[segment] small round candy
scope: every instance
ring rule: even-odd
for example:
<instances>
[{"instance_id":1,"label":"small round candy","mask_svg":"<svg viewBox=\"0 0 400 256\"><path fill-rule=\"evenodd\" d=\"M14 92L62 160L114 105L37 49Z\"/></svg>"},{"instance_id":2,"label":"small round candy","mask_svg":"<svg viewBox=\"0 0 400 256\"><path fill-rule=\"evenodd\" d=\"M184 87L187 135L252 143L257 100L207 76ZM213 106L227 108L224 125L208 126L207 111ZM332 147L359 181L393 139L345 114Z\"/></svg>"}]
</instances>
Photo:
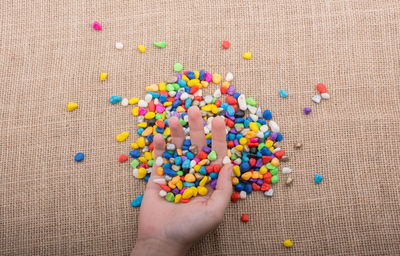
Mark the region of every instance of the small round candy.
<instances>
[{"instance_id":1,"label":"small round candy","mask_svg":"<svg viewBox=\"0 0 400 256\"><path fill-rule=\"evenodd\" d=\"M225 39L222 43L223 50L224 49L228 49L230 46L230 42L226 40Z\"/></svg>"},{"instance_id":2,"label":"small round candy","mask_svg":"<svg viewBox=\"0 0 400 256\"><path fill-rule=\"evenodd\" d=\"M244 213L241 217L241 221L244 222L248 222L249 221L249 217L248 214Z\"/></svg>"},{"instance_id":3,"label":"small round candy","mask_svg":"<svg viewBox=\"0 0 400 256\"><path fill-rule=\"evenodd\" d=\"M307 115L311 113L312 109L311 111L311 108L307 107L304 108L304 113Z\"/></svg>"},{"instance_id":4,"label":"small round candy","mask_svg":"<svg viewBox=\"0 0 400 256\"><path fill-rule=\"evenodd\" d=\"M175 72L179 72L182 71L183 67L184 66L180 63L175 63L174 66L174 70Z\"/></svg>"},{"instance_id":5,"label":"small round candy","mask_svg":"<svg viewBox=\"0 0 400 256\"><path fill-rule=\"evenodd\" d=\"M293 245L292 241L290 240L285 240L283 243L284 246L288 248L292 247Z\"/></svg>"},{"instance_id":6,"label":"small round candy","mask_svg":"<svg viewBox=\"0 0 400 256\"><path fill-rule=\"evenodd\" d=\"M75 157L75 161L78 162L82 162L80 161L84 160L84 154L80 152L76 154Z\"/></svg>"}]
</instances>

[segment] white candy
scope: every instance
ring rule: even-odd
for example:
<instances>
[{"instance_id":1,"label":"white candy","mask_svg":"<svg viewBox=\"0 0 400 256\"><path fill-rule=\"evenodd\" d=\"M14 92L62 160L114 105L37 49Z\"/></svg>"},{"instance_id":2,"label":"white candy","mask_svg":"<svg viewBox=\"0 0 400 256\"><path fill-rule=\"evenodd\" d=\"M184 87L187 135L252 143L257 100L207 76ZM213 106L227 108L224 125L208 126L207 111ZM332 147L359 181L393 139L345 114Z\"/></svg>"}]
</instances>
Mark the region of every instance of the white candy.
<instances>
[{"instance_id":1,"label":"white candy","mask_svg":"<svg viewBox=\"0 0 400 256\"><path fill-rule=\"evenodd\" d=\"M238 98L239 109L243 111L245 111L247 109L246 98L245 100L245 95L241 94Z\"/></svg>"},{"instance_id":2,"label":"white candy","mask_svg":"<svg viewBox=\"0 0 400 256\"><path fill-rule=\"evenodd\" d=\"M321 96L323 99L330 99L330 95L327 93L322 93Z\"/></svg>"},{"instance_id":3,"label":"white candy","mask_svg":"<svg viewBox=\"0 0 400 256\"><path fill-rule=\"evenodd\" d=\"M312 97L312 101L314 101L316 103L320 103L321 99L321 96L320 95L316 95Z\"/></svg>"},{"instance_id":4,"label":"white candy","mask_svg":"<svg viewBox=\"0 0 400 256\"><path fill-rule=\"evenodd\" d=\"M246 128L242 130L241 133L244 137L247 133L248 132L251 130L248 128Z\"/></svg>"},{"instance_id":5,"label":"white candy","mask_svg":"<svg viewBox=\"0 0 400 256\"><path fill-rule=\"evenodd\" d=\"M213 96L216 98L222 97L220 96L222 95L220 89L218 89L214 92Z\"/></svg>"},{"instance_id":6,"label":"white candy","mask_svg":"<svg viewBox=\"0 0 400 256\"><path fill-rule=\"evenodd\" d=\"M165 197L167 194L168 193L164 190L160 190L159 194L161 197Z\"/></svg>"},{"instance_id":7,"label":"white candy","mask_svg":"<svg viewBox=\"0 0 400 256\"><path fill-rule=\"evenodd\" d=\"M164 162L162 157L160 156L156 158L155 162L156 166L160 166L163 165Z\"/></svg>"},{"instance_id":8,"label":"white candy","mask_svg":"<svg viewBox=\"0 0 400 256\"><path fill-rule=\"evenodd\" d=\"M206 105L206 102L205 101L201 101L199 104L199 106L200 108Z\"/></svg>"},{"instance_id":9,"label":"white candy","mask_svg":"<svg viewBox=\"0 0 400 256\"><path fill-rule=\"evenodd\" d=\"M234 160L234 163L238 165L240 165L242 161L241 162L241 158L238 158Z\"/></svg>"},{"instance_id":10,"label":"white candy","mask_svg":"<svg viewBox=\"0 0 400 256\"><path fill-rule=\"evenodd\" d=\"M213 98L211 95L208 95L204 97L204 101L208 104L210 104L212 102Z\"/></svg>"},{"instance_id":11,"label":"white candy","mask_svg":"<svg viewBox=\"0 0 400 256\"><path fill-rule=\"evenodd\" d=\"M227 81L232 81L233 79L233 74L230 72L228 72L225 79Z\"/></svg>"},{"instance_id":12,"label":"white candy","mask_svg":"<svg viewBox=\"0 0 400 256\"><path fill-rule=\"evenodd\" d=\"M282 149L278 147L279 148L275 148L272 152L274 154Z\"/></svg>"},{"instance_id":13,"label":"white candy","mask_svg":"<svg viewBox=\"0 0 400 256\"><path fill-rule=\"evenodd\" d=\"M182 100L186 100L189 96L189 94L185 92L183 94L182 92L180 99Z\"/></svg>"},{"instance_id":14,"label":"white candy","mask_svg":"<svg viewBox=\"0 0 400 256\"><path fill-rule=\"evenodd\" d=\"M136 168L134 169L133 170L133 176L136 178L138 178L138 169Z\"/></svg>"},{"instance_id":15,"label":"white candy","mask_svg":"<svg viewBox=\"0 0 400 256\"><path fill-rule=\"evenodd\" d=\"M197 164L195 160L191 160L190 164L190 168L192 168Z\"/></svg>"},{"instance_id":16,"label":"white candy","mask_svg":"<svg viewBox=\"0 0 400 256\"><path fill-rule=\"evenodd\" d=\"M167 151L175 151L176 147L174 144L167 144L166 147Z\"/></svg>"},{"instance_id":17,"label":"white candy","mask_svg":"<svg viewBox=\"0 0 400 256\"><path fill-rule=\"evenodd\" d=\"M129 100L127 98L123 98L122 102L121 100L121 105L124 106L128 106L129 104Z\"/></svg>"},{"instance_id":18,"label":"white candy","mask_svg":"<svg viewBox=\"0 0 400 256\"><path fill-rule=\"evenodd\" d=\"M144 101L145 100L141 100L138 102L138 106L141 107L147 107L148 106L148 102Z\"/></svg>"},{"instance_id":19,"label":"white candy","mask_svg":"<svg viewBox=\"0 0 400 256\"><path fill-rule=\"evenodd\" d=\"M189 173L194 174L195 174L195 170L192 168L190 168Z\"/></svg>"},{"instance_id":20,"label":"white candy","mask_svg":"<svg viewBox=\"0 0 400 256\"><path fill-rule=\"evenodd\" d=\"M152 168L147 168L149 169L146 169L147 174L151 174Z\"/></svg>"},{"instance_id":21,"label":"white candy","mask_svg":"<svg viewBox=\"0 0 400 256\"><path fill-rule=\"evenodd\" d=\"M154 101L154 105L155 103L156 105L160 103L159 99L157 98L156 98L152 101Z\"/></svg>"},{"instance_id":22,"label":"white candy","mask_svg":"<svg viewBox=\"0 0 400 256\"><path fill-rule=\"evenodd\" d=\"M203 94L201 89L199 90L192 95L194 96L202 96Z\"/></svg>"},{"instance_id":23,"label":"white candy","mask_svg":"<svg viewBox=\"0 0 400 256\"><path fill-rule=\"evenodd\" d=\"M120 49L118 50L123 49L123 44L120 42L116 42L116 45L115 45L117 49Z\"/></svg>"},{"instance_id":24,"label":"white candy","mask_svg":"<svg viewBox=\"0 0 400 256\"><path fill-rule=\"evenodd\" d=\"M269 126L272 132L279 133L280 129L277 123L276 122L271 120L270 122L269 120Z\"/></svg>"},{"instance_id":25,"label":"white candy","mask_svg":"<svg viewBox=\"0 0 400 256\"><path fill-rule=\"evenodd\" d=\"M258 120L258 116L254 114L250 114L250 118L255 122Z\"/></svg>"},{"instance_id":26,"label":"white candy","mask_svg":"<svg viewBox=\"0 0 400 256\"><path fill-rule=\"evenodd\" d=\"M200 180L205 176L199 173L194 173L195 177ZM193 170L194 172L194 169Z\"/></svg>"},{"instance_id":27,"label":"white candy","mask_svg":"<svg viewBox=\"0 0 400 256\"><path fill-rule=\"evenodd\" d=\"M227 156L226 155L223 159L223 164L227 164L231 163L231 159Z\"/></svg>"},{"instance_id":28,"label":"white candy","mask_svg":"<svg viewBox=\"0 0 400 256\"><path fill-rule=\"evenodd\" d=\"M264 195L267 196L272 197L274 192L274 191L271 187L269 190L264 192Z\"/></svg>"},{"instance_id":29,"label":"white candy","mask_svg":"<svg viewBox=\"0 0 400 256\"><path fill-rule=\"evenodd\" d=\"M265 138L264 137L264 133L259 130L259 131L256 132L256 137L260 138L261 139Z\"/></svg>"},{"instance_id":30,"label":"white candy","mask_svg":"<svg viewBox=\"0 0 400 256\"><path fill-rule=\"evenodd\" d=\"M188 122L188 115L185 115L183 119L185 122Z\"/></svg>"},{"instance_id":31,"label":"white candy","mask_svg":"<svg viewBox=\"0 0 400 256\"><path fill-rule=\"evenodd\" d=\"M247 109L249 110L251 114L255 114L257 112L257 108L253 106L247 105Z\"/></svg>"},{"instance_id":32,"label":"white candy","mask_svg":"<svg viewBox=\"0 0 400 256\"><path fill-rule=\"evenodd\" d=\"M171 97L175 97L177 92L175 91L171 91L167 93L169 94L168 95Z\"/></svg>"},{"instance_id":33,"label":"white candy","mask_svg":"<svg viewBox=\"0 0 400 256\"><path fill-rule=\"evenodd\" d=\"M137 120L139 123L144 121L144 116L138 116Z\"/></svg>"},{"instance_id":34,"label":"white candy","mask_svg":"<svg viewBox=\"0 0 400 256\"><path fill-rule=\"evenodd\" d=\"M292 171L293 170L288 167L284 167L282 170L282 173L285 174L290 174Z\"/></svg>"},{"instance_id":35,"label":"white candy","mask_svg":"<svg viewBox=\"0 0 400 256\"><path fill-rule=\"evenodd\" d=\"M164 177L166 181L169 181L173 178L168 175L165 175Z\"/></svg>"},{"instance_id":36,"label":"white candy","mask_svg":"<svg viewBox=\"0 0 400 256\"><path fill-rule=\"evenodd\" d=\"M152 95L150 94L146 94L145 99L145 100L148 104L152 99Z\"/></svg>"},{"instance_id":37,"label":"white candy","mask_svg":"<svg viewBox=\"0 0 400 256\"><path fill-rule=\"evenodd\" d=\"M164 112L166 113L166 117L168 120L171 116L171 112L169 111Z\"/></svg>"},{"instance_id":38,"label":"white candy","mask_svg":"<svg viewBox=\"0 0 400 256\"><path fill-rule=\"evenodd\" d=\"M246 199L247 193L244 191L242 191L238 194L240 194L240 199Z\"/></svg>"},{"instance_id":39,"label":"white candy","mask_svg":"<svg viewBox=\"0 0 400 256\"><path fill-rule=\"evenodd\" d=\"M210 132L209 128L206 126L204 128L204 132L205 134L209 134Z\"/></svg>"},{"instance_id":40,"label":"white candy","mask_svg":"<svg viewBox=\"0 0 400 256\"><path fill-rule=\"evenodd\" d=\"M165 178L157 178L153 180L154 183L159 184L166 184L166 182Z\"/></svg>"},{"instance_id":41,"label":"white candy","mask_svg":"<svg viewBox=\"0 0 400 256\"><path fill-rule=\"evenodd\" d=\"M262 108L258 107L256 113L256 114L258 117L259 118L263 118L263 114L261 109Z\"/></svg>"},{"instance_id":42,"label":"white candy","mask_svg":"<svg viewBox=\"0 0 400 256\"><path fill-rule=\"evenodd\" d=\"M267 132L269 128L268 127L267 125L262 125L259 130L263 133Z\"/></svg>"}]
</instances>

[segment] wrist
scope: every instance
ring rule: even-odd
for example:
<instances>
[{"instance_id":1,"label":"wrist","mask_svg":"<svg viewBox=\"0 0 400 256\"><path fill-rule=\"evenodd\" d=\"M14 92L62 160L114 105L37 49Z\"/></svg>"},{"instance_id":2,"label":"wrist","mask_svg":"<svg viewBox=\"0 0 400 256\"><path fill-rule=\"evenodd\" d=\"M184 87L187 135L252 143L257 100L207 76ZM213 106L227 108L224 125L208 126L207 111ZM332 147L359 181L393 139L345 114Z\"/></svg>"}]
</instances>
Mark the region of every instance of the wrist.
<instances>
[{"instance_id":1,"label":"wrist","mask_svg":"<svg viewBox=\"0 0 400 256\"><path fill-rule=\"evenodd\" d=\"M133 250L131 255L137 256L148 255L156 256L161 255L166 255L177 256L186 255L186 254L190 248L190 245L184 246L174 241L169 241L157 238L152 238L142 239L138 238L135 246Z\"/></svg>"}]
</instances>

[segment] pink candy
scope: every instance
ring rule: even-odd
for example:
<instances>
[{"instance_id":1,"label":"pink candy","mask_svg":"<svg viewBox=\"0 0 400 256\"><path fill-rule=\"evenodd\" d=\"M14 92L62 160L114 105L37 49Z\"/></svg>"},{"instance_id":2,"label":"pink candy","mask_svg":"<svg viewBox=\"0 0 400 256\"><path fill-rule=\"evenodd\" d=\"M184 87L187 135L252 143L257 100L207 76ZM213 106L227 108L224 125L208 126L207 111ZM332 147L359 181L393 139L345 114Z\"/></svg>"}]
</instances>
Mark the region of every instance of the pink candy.
<instances>
[{"instance_id":1,"label":"pink candy","mask_svg":"<svg viewBox=\"0 0 400 256\"><path fill-rule=\"evenodd\" d=\"M148 112L147 111L145 108L141 107L139 109L139 115L144 115Z\"/></svg>"},{"instance_id":2,"label":"pink candy","mask_svg":"<svg viewBox=\"0 0 400 256\"><path fill-rule=\"evenodd\" d=\"M212 81L212 77L211 73L206 72L205 75L205 79L207 82L211 82Z\"/></svg>"},{"instance_id":3,"label":"pink candy","mask_svg":"<svg viewBox=\"0 0 400 256\"><path fill-rule=\"evenodd\" d=\"M157 104L156 107L156 112L161 113L163 113L165 110L165 106L161 104Z\"/></svg>"},{"instance_id":4,"label":"pink candy","mask_svg":"<svg viewBox=\"0 0 400 256\"><path fill-rule=\"evenodd\" d=\"M93 29L98 30L102 30L102 28L98 21L94 21L93 25Z\"/></svg>"},{"instance_id":5,"label":"pink candy","mask_svg":"<svg viewBox=\"0 0 400 256\"><path fill-rule=\"evenodd\" d=\"M258 138L251 138L250 141L254 143L257 142L258 142Z\"/></svg>"}]
</instances>

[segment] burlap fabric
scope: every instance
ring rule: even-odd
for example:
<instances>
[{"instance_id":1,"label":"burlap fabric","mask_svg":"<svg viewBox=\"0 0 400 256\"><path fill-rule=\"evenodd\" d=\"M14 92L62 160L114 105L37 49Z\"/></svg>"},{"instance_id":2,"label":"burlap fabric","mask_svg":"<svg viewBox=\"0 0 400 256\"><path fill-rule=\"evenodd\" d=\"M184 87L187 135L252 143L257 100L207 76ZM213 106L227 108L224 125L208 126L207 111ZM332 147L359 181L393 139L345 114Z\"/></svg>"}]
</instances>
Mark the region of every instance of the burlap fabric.
<instances>
[{"instance_id":1,"label":"burlap fabric","mask_svg":"<svg viewBox=\"0 0 400 256\"><path fill-rule=\"evenodd\" d=\"M273 198L267 198L260 192L251 194L248 199L229 206L224 222L217 231L208 235L191 250L190 255L400 255L400 156L400 105L399 100L400 2L367 0L231 1L57 1L3 1L0 6L0 67L1 101L0 246L2 255L127 255L136 242L138 209L130 207L130 201L144 190L144 183L133 178L130 167L117 161L119 154L129 152L133 136L123 143L118 143L114 137L122 131L135 132L135 120L130 113L131 107L113 106L107 101L112 94L125 97L144 96L144 87L172 75L172 65L179 60L186 69L203 69L224 74L229 71L235 75L234 84L239 91L256 98L261 106L270 108L284 135L282 146L290 157L290 162L283 165L292 168L293 185L287 188L283 181L274 186L276 192ZM317 81L325 83L332 98L317 105L311 101ZM169 43L165 49L156 49L151 43L157 40L165 40ZM76 111L68 113L65 107L70 100L80 104ZM77 163L73 160L75 153L80 151L86 154L85 162ZM95 31L90 26L95 19L101 22L104 31ZM313 177L318 171L325 179L320 185L314 184ZM284 239L291 239L295 246L289 250L281 245ZM284 87L290 95L287 99L280 98L277 91ZM246 224L239 222L243 212L249 213L250 222ZM221 40L230 40L230 50L221 50ZM107 82L99 82L99 72L109 72ZM141 55L136 48L140 44L147 45L147 52ZM240 56L247 51L253 52L253 59L245 60ZM306 117L301 111L306 106L312 106L312 113ZM294 142L302 142L304 146L300 151L293 148ZM114 49L117 41L124 43L124 50Z\"/></svg>"}]
</instances>

